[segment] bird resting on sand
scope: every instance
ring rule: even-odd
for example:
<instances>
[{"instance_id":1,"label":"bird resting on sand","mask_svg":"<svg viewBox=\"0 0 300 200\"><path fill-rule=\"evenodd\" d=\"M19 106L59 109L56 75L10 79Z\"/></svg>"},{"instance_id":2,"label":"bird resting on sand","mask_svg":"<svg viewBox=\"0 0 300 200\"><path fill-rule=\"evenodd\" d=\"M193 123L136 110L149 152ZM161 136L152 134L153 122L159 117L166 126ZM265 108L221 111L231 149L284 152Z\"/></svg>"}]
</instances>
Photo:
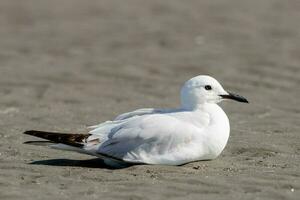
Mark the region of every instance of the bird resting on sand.
<instances>
[{"instance_id":1,"label":"bird resting on sand","mask_svg":"<svg viewBox=\"0 0 300 200\"><path fill-rule=\"evenodd\" d=\"M181 90L181 105L175 109L163 109L145 108L122 114L118 116L113 120L89 127L91 130L86 134L76 134L30 130L23 133L41 138L48 140L46 141L32 141L26 142L33 144L50 143L50 147L63 150L75 151L81 153L87 154L101 158L108 165L115 167L137 164L181 165L187 163L200 160L209 160L214 159L221 154L227 143L229 137L230 129L229 121L227 116L220 106L216 104L222 101L231 99L240 102L249 103L244 97L225 91L219 82L210 76L202 75L192 78L185 82Z\"/></svg>"}]
</instances>

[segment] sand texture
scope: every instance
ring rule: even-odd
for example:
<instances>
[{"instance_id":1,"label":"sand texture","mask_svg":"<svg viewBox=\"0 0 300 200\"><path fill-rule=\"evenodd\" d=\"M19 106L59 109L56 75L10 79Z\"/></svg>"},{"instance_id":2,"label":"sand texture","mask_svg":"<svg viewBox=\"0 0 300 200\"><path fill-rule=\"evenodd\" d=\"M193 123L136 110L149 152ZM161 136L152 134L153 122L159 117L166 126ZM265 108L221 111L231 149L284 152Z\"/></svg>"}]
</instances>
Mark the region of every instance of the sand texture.
<instances>
[{"instance_id":1,"label":"sand texture","mask_svg":"<svg viewBox=\"0 0 300 200\"><path fill-rule=\"evenodd\" d=\"M73 0L29 0L25 1L11 0L0 0L0 200L64 199L199 199L300 199L300 62L300 1L284 0L227 0L153 0L149 1L133 0L91 0L87 1ZM87 126L114 118L117 114L144 107L173 108L179 106L179 91L182 83L188 79L199 74L209 74L219 80L225 88L243 95L249 99L249 105L232 102L221 103L231 121L231 135L226 148L220 157L212 161L197 162L178 167L141 165L117 170L108 169L99 161L89 156L23 144L23 142L34 138L21 134L27 129L73 132L83 132Z\"/></svg>"}]
</instances>

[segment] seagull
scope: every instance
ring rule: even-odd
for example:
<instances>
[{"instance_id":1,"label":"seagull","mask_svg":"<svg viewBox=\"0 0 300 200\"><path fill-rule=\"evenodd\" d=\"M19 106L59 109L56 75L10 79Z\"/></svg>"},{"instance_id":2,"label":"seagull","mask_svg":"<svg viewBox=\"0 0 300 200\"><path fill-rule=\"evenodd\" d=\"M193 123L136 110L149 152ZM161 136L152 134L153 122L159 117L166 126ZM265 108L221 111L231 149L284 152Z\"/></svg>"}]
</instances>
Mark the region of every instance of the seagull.
<instances>
[{"instance_id":1,"label":"seagull","mask_svg":"<svg viewBox=\"0 0 300 200\"><path fill-rule=\"evenodd\" d=\"M230 127L229 120L223 109L216 104L222 101L231 99L239 102L248 103L247 99L239 95L225 91L219 82L215 79L206 75L199 75L185 82L181 90L181 104L179 108L173 109L163 109L145 108L122 114L118 116L112 121L107 121L91 127L87 134L81 134L53 132L30 130L23 133L45 139L48 141L29 141L24 143L41 143L45 142L50 143L50 147L57 149L73 151L98 157L104 160L107 165L115 167L138 164L165 165L181 165L195 161L206 160L211 160L217 158L226 146L230 132Z\"/></svg>"}]
</instances>

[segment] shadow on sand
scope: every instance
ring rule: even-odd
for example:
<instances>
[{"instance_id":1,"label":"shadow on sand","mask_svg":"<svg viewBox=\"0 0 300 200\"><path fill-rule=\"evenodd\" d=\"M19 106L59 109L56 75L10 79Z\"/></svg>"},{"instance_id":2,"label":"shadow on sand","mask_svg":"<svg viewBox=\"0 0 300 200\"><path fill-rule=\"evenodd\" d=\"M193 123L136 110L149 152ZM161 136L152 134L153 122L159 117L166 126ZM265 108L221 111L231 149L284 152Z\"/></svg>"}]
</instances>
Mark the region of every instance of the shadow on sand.
<instances>
[{"instance_id":1,"label":"shadow on sand","mask_svg":"<svg viewBox=\"0 0 300 200\"><path fill-rule=\"evenodd\" d=\"M106 165L102 159L101 159L95 158L97 159L81 160L62 159L56 159L42 160L34 161L28 164L36 165L40 165L57 166L63 166L78 167L93 168L112 169L117 169L130 167L131 165L119 167L112 167L108 165Z\"/></svg>"}]
</instances>

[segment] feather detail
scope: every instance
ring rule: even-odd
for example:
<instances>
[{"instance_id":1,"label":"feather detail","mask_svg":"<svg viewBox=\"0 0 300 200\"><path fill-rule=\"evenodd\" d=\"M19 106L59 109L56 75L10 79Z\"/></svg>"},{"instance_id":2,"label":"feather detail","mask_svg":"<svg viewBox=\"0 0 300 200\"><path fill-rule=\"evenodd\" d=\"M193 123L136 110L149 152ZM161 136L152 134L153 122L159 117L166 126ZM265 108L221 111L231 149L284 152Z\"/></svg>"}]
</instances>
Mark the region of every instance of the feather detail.
<instances>
[{"instance_id":1,"label":"feather detail","mask_svg":"<svg viewBox=\"0 0 300 200\"><path fill-rule=\"evenodd\" d=\"M86 142L86 139L91 135L89 134L75 134L65 133L51 132L43 131L31 130L29 131L25 131L24 134L25 134L41 138L48 140L54 143L59 143L69 145L75 147L83 147Z\"/></svg>"}]
</instances>

